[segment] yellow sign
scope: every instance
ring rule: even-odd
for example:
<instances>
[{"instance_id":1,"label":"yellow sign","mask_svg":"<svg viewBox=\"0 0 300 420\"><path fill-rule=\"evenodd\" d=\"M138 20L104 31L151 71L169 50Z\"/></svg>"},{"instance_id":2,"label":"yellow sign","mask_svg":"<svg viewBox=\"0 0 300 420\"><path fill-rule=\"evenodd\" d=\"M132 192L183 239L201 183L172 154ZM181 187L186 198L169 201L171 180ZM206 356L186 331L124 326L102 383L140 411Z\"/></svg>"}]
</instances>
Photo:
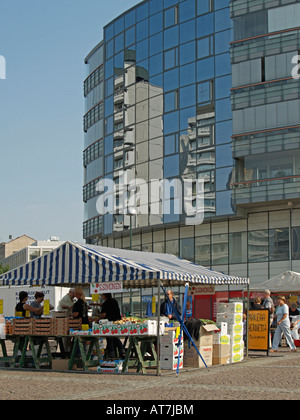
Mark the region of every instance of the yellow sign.
<instances>
[{"instance_id":1,"label":"yellow sign","mask_svg":"<svg viewBox=\"0 0 300 420\"><path fill-rule=\"evenodd\" d=\"M248 330L249 337L248 350L257 350L268 351L269 345L269 310L249 310L249 321Z\"/></svg>"},{"instance_id":2,"label":"yellow sign","mask_svg":"<svg viewBox=\"0 0 300 420\"><path fill-rule=\"evenodd\" d=\"M92 302L98 302L100 298L100 295L98 294L92 294Z\"/></svg>"},{"instance_id":3,"label":"yellow sign","mask_svg":"<svg viewBox=\"0 0 300 420\"><path fill-rule=\"evenodd\" d=\"M45 315L49 315L50 313L50 301L48 300L44 300L44 309L43 314Z\"/></svg>"},{"instance_id":4,"label":"yellow sign","mask_svg":"<svg viewBox=\"0 0 300 420\"><path fill-rule=\"evenodd\" d=\"M85 331L89 330L89 325L87 324L82 324L82 330Z\"/></svg>"},{"instance_id":5,"label":"yellow sign","mask_svg":"<svg viewBox=\"0 0 300 420\"><path fill-rule=\"evenodd\" d=\"M3 299L0 299L0 315L4 314L3 313Z\"/></svg>"},{"instance_id":6,"label":"yellow sign","mask_svg":"<svg viewBox=\"0 0 300 420\"><path fill-rule=\"evenodd\" d=\"M153 314L156 313L156 299L154 295L152 298L152 312Z\"/></svg>"}]
</instances>

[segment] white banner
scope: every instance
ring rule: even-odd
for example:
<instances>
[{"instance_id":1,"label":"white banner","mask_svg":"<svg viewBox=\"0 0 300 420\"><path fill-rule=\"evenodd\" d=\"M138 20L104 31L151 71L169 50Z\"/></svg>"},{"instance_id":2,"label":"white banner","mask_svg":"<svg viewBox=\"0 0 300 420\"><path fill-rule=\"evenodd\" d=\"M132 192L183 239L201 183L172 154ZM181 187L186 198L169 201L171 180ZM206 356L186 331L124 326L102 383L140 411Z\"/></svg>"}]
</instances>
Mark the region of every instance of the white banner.
<instances>
[{"instance_id":1,"label":"white banner","mask_svg":"<svg viewBox=\"0 0 300 420\"><path fill-rule=\"evenodd\" d=\"M213 285L200 285L198 286L191 286L190 289L190 293L193 295L214 295L215 293L215 286Z\"/></svg>"},{"instance_id":2,"label":"white banner","mask_svg":"<svg viewBox=\"0 0 300 420\"><path fill-rule=\"evenodd\" d=\"M97 283L91 284L90 289L90 293L91 295L95 294L112 293L121 293L124 291L123 287L123 283L122 281L119 281L115 282L109 282Z\"/></svg>"}]
</instances>

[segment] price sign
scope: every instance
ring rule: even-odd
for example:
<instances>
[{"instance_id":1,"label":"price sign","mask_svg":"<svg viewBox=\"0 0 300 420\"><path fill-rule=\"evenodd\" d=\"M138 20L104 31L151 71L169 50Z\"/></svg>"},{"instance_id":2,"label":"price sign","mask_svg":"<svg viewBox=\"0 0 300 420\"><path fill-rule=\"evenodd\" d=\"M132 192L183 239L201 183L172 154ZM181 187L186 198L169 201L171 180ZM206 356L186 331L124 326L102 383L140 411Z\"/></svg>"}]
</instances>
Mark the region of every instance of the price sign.
<instances>
[{"instance_id":1,"label":"price sign","mask_svg":"<svg viewBox=\"0 0 300 420\"><path fill-rule=\"evenodd\" d=\"M3 299L0 299L0 315L4 314L3 313Z\"/></svg>"},{"instance_id":2,"label":"price sign","mask_svg":"<svg viewBox=\"0 0 300 420\"><path fill-rule=\"evenodd\" d=\"M269 347L269 310L249 310L249 323L248 327L249 331L249 339L248 350L257 350L268 351Z\"/></svg>"},{"instance_id":3,"label":"price sign","mask_svg":"<svg viewBox=\"0 0 300 420\"><path fill-rule=\"evenodd\" d=\"M45 315L49 315L50 313L50 301L48 300L44 300L44 309L43 314Z\"/></svg>"}]
</instances>

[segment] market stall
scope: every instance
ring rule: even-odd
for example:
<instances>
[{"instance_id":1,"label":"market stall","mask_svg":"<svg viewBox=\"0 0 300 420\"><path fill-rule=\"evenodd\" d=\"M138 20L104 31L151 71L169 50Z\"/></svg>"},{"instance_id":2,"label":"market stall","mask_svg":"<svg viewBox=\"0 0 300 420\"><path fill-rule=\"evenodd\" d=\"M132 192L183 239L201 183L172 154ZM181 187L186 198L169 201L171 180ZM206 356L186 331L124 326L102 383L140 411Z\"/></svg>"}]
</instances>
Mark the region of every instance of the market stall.
<instances>
[{"instance_id":1,"label":"market stall","mask_svg":"<svg viewBox=\"0 0 300 420\"><path fill-rule=\"evenodd\" d=\"M185 303L188 285L192 283L199 284L228 285L245 285L249 286L249 279L225 275L181 259L173 255L123 250L76 243L68 241L50 253L6 273L0 276L0 285L5 286L35 286L48 285L55 286L88 285L96 283L112 285L110 292L114 292L114 285L118 282L122 282L125 289L136 288L156 287L164 289L176 286L185 285ZM159 354L161 338L159 330L160 326L160 314L158 309L156 328L157 350ZM183 321L178 315L182 333L185 328ZM160 374L160 358L157 362L157 374ZM160 307L160 293L158 293L158 308Z\"/></svg>"}]
</instances>

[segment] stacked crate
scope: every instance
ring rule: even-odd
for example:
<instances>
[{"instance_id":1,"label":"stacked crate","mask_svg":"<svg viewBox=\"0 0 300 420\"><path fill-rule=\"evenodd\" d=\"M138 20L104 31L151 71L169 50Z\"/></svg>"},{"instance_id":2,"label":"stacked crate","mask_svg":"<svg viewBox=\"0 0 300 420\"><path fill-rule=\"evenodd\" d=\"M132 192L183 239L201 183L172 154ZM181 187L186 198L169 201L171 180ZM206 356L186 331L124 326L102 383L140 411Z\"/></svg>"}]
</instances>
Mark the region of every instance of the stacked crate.
<instances>
[{"instance_id":1,"label":"stacked crate","mask_svg":"<svg viewBox=\"0 0 300 420\"><path fill-rule=\"evenodd\" d=\"M33 335L37 335L48 336L53 335L53 320L50 318L33 318L32 321L32 333Z\"/></svg>"},{"instance_id":2,"label":"stacked crate","mask_svg":"<svg viewBox=\"0 0 300 420\"><path fill-rule=\"evenodd\" d=\"M71 329L76 330L80 330L82 327L82 323L80 319L78 320L74 320L66 318L57 318L53 320L53 334L59 336L64 336L69 335L69 330Z\"/></svg>"},{"instance_id":3,"label":"stacked crate","mask_svg":"<svg viewBox=\"0 0 300 420\"><path fill-rule=\"evenodd\" d=\"M169 331L168 334L161 337L160 357L161 369L164 370L177 370L178 360L179 358L179 368L182 369L183 367L183 361L184 345L183 340L181 346L180 353L179 355L178 339L176 336L176 331Z\"/></svg>"},{"instance_id":4,"label":"stacked crate","mask_svg":"<svg viewBox=\"0 0 300 420\"><path fill-rule=\"evenodd\" d=\"M12 327L11 331L12 335L28 335L32 334L32 319L13 319L12 323Z\"/></svg>"},{"instance_id":5,"label":"stacked crate","mask_svg":"<svg viewBox=\"0 0 300 420\"><path fill-rule=\"evenodd\" d=\"M242 361L244 357L244 352L243 329L244 329L243 322L243 302L232 302L230 303L220 303L218 306L217 323L227 323L228 334L230 337L230 362L234 363Z\"/></svg>"}]
</instances>

